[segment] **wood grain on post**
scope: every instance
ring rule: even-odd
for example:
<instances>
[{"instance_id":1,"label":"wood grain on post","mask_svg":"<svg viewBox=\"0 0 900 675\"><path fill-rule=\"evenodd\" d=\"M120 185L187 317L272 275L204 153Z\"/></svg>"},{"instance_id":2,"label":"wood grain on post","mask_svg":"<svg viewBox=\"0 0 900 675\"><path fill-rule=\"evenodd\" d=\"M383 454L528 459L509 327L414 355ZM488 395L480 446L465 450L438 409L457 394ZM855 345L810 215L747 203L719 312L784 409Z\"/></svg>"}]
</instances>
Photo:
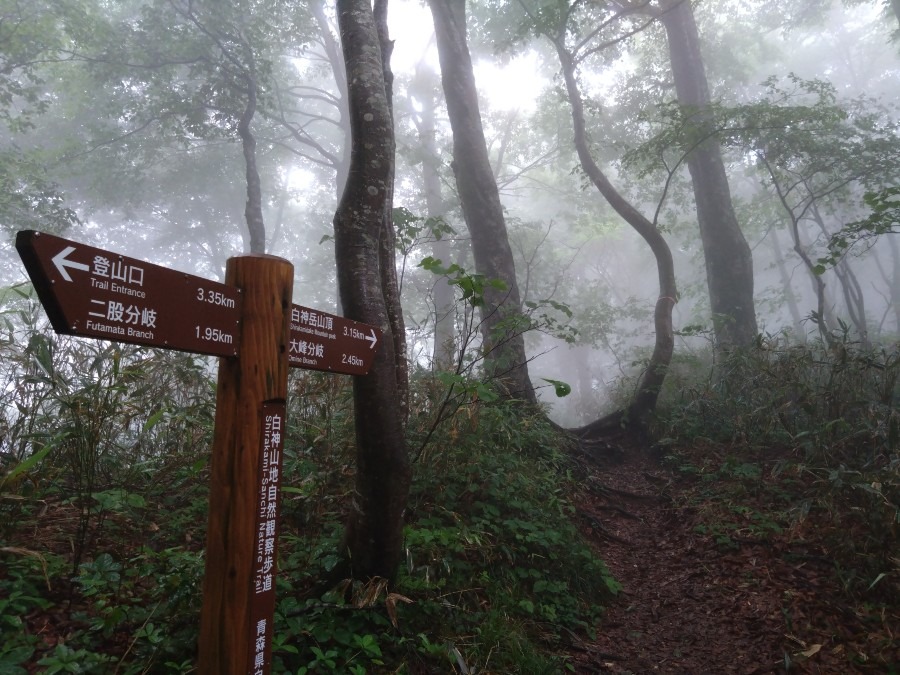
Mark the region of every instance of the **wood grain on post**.
<instances>
[{"instance_id":1,"label":"wood grain on post","mask_svg":"<svg viewBox=\"0 0 900 675\"><path fill-rule=\"evenodd\" d=\"M251 664L250 620L256 541L256 520L259 483L263 405L268 402L285 401L287 393L287 351L294 265L283 259L264 255L248 255L228 259L225 283L241 290L243 298L238 357L219 359L215 425L212 454L208 526L199 641L198 673L205 675L246 674Z\"/></svg>"}]
</instances>

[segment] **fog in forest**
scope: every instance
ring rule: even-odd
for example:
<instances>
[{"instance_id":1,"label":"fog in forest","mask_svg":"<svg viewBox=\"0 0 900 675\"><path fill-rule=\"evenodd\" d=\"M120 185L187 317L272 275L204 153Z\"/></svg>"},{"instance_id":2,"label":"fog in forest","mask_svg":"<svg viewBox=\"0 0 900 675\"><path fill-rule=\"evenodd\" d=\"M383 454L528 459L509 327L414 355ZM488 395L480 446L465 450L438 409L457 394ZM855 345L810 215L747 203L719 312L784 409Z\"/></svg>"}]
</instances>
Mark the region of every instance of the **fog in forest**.
<instances>
[{"instance_id":1,"label":"fog in forest","mask_svg":"<svg viewBox=\"0 0 900 675\"><path fill-rule=\"evenodd\" d=\"M0 0L0 537L0 673L163 673L692 673L897 672L900 578L900 0L82 0Z\"/></svg>"},{"instance_id":2,"label":"fog in forest","mask_svg":"<svg viewBox=\"0 0 900 675\"><path fill-rule=\"evenodd\" d=\"M228 12L210 12L205 3L39 1L7 4L0 29L4 193L0 206L7 241L2 266L5 287L27 280L11 243L17 230L34 229L221 281L227 259L250 250L245 156L238 127L247 102L246 73L252 68L257 101L249 128L255 138L266 251L295 264L294 302L334 313L338 308L332 222L349 163L347 97L334 9L329 3L232 3ZM723 159L734 212L752 255L753 297L760 340L799 342L820 338L820 329L862 344L893 343L900 332L900 243L894 236L900 155L898 18L886 3L697 2L693 8L709 93L708 117ZM611 207L586 176L573 143L572 116L557 51L545 33L559 29L528 0L469 4L468 34L491 168L499 190L523 305L533 326L524 334L531 379L555 420L566 427L587 424L629 397L654 345L653 311L660 293L654 259L646 243ZM664 24L658 16L625 11L614 21L581 7L561 35L576 56L590 149L612 186L661 231L672 252L678 295L672 314L676 340L671 375L709 361L715 335L695 198L686 156L698 142L676 95ZM432 370L436 315L455 316L456 367L479 347L478 320L455 285L453 305L435 306L444 278L420 264L429 258L476 273L451 161L453 144L430 11L418 2L390 4L396 161L395 195L396 257L412 372ZM571 394L559 398L553 381L571 386Z\"/></svg>"}]
</instances>

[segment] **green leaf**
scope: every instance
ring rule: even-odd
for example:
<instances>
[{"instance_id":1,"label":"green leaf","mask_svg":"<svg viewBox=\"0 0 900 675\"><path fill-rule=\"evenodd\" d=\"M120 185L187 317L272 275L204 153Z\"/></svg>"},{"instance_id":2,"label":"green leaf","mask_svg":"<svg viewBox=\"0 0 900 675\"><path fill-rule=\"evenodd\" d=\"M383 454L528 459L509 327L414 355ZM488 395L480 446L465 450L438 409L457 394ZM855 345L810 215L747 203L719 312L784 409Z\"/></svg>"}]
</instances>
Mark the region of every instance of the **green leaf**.
<instances>
[{"instance_id":1,"label":"green leaf","mask_svg":"<svg viewBox=\"0 0 900 675\"><path fill-rule=\"evenodd\" d=\"M452 266L450 269L445 269L442 265L442 261L431 256L427 256L421 260L418 266L437 275L445 275L453 272Z\"/></svg>"},{"instance_id":2,"label":"green leaf","mask_svg":"<svg viewBox=\"0 0 900 675\"><path fill-rule=\"evenodd\" d=\"M465 378L461 375L451 372L443 371L436 374L436 378L445 386L466 386Z\"/></svg>"},{"instance_id":3,"label":"green leaf","mask_svg":"<svg viewBox=\"0 0 900 675\"><path fill-rule=\"evenodd\" d=\"M501 291L505 291L509 289L508 285L503 279L489 279L487 284L496 290Z\"/></svg>"},{"instance_id":4,"label":"green leaf","mask_svg":"<svg viewBox=\"0 0 900 675\"><path fill-rule=\"evenodd\" d=\"M0 653L0 672L4 675L24 675L28 672L20 666L31 658L34 652L34 648L27 646L19 646Z\"/></svg>"},{"instance_id":5,"label":"green leaf","mask_svg":"<svg viewBox=\"0 0 900 675\"><path fill-rule=\"evenodd\" d=\"M130 493L125 496L125 501L127 505L133 508L144 508L146 505L146 500L142 495L134 493Z\"/></svg>"},{"instance_id":6,"label":"green leaf","mask_svg":"<svg viewBox=\"0 0 900 675\"><path fill-rule=\"evenodd\" d=\"M36 334L30 338L29 343L28 350L47 377L51 377L53 372L52 347L52 341L44 335Z\"/></svg>"},{"instance_id":7,"label":"green leaf","mask_svg":"<svg viewBox=\"0 0 900 675\"><path fill-rule=\"evenodd\" d=\"M868 586L867 591L872 590L873 587L877 584L884 578L886 577L886 573L881 572L883 573L878 574L877 576L872 583Z\"/></svg>"},{"instance_id":8,"label":"green leaf","mask_svg":"<svg viewBox=\"0 0 900 675\"><path fill-rule=\"evenodd\" d=\"M570 385L567 383L562 381L546 378L540 378L554 386L557 397L564 397L570 394L572 390Z\"/></svg>"},{"instance_id":9,"label":"green leaf","mask_svg":"<svg viewBox=\"0 0 900 675\"><path fill-rule=\"evenodd\" d=\"M26 473L35 465L42 460L53 449L53 444L48 444L23 461L13 467L13 469L0 480L0 488L8 483L12 483L17 477Z\"/></svg>"},{"instance_id":10,"label":"green leaf","mask_svg":"<svg viewBox=\"0 0 900 675\"><path fill-rule=\"evenodd\" d=\"M475 386L475 392L480 400L488 403L497 401L499 397L497 393L492 388L485 384L478 382Z\"/></svg>"},{"instance_id":11,"label":"green leaf","mask_svg":"<svg viewBox=\"0 0 900 675\"><path fill-rule=\"evenodd\" d=\"M165 408L162 408L148 418L143 427L144 432L148 431L158 424L166 412Z\"/></svg>"}]
</instances>

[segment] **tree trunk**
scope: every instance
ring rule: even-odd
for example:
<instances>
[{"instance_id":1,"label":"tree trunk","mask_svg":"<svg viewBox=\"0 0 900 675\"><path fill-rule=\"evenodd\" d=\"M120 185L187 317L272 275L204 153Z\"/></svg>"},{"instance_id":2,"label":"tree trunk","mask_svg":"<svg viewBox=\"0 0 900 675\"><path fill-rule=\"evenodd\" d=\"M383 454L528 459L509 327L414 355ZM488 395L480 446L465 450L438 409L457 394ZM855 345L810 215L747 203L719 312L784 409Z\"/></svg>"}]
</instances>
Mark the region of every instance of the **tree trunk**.
<instances>
[{"instance_id":1,"label":"tree trunk","mask_svg":"<svg viewBox=\"0 0 900 675\"><path fill-rule=\"evenodd\" d=\"M386 186L389 192L384 201L383 216L384 224L379 253L381 272L381 279L385 302L394 343L396 384L402 421L405 428L409 412L409 364L407 356L406 329L400 299L400 291L396 271L396 233L393 221L393 201L395 170L394 161L396 147L393 132L390 137L390 148L389 179ZM385 86L385 96L390 118L392 131L394 127L393 114L393 74L389 65L394 43L389 38L387 20L388 0L375 0L373 14L375 19L382 59L382 69Z\"/></svg>"},{"instance_id":2,"label":"tree trunk","mask_svg":"<svg viewBox=\"0 0 900 675\"><path fill-rule=\"evenodd\" d=\"M870 345L865 302L865 296L856 275L845 257L838 261L834 268L835 274L840 282L846 308L851 322L856 329L858 337L863 348L869 349Z\"/></svg>"},{"instance_id":3,"label":"tree trunk","mask_svg":"<svg viewBox=\"0 0 900 675\"><path fill-rule=\"evenodd\" d=\"M802 319L797 302L797 299L792 287L791 276L788 272L777 231L773 229L770 233L769 237L772 247L776 265L780 277L785 298L792 321L795 335L800 342L806 343L806 332L803 327Z\"/></svg>"},{"instance_id":4,"label":"tree trunk","mask_svg":"<svg viewBox=\"0 0 900 675\"><path fill-rule=\"evenodd\" d=\"M635 396L627 410L596 421L576 430L579 435L586 438L602 435L611 427L625 422L639 429L644 427L653 412L673 354L674 344L672 310L677 298L673 259L667 243L655 225L638 211L616 190L594 160L589 147L585 123L583 102L576 77L574 60L564 45L564 29L554 40L561 66L572 113L575 146L583 170L593 184L617 213L636 230L649 246L656 260L659 283L659 296L654 311L655 345L650 361L640 381Z\"/></svg>"},{"instance_id":5,"label":"tree trunk","mask_svg":"<svg viewBox=\"0 0 900 675\"><path fill-rule=\"evenodd\" d=\"M790 221L790 232L793 244L793 249L800 258L808 272L816 299L817 305L815 317L819 332L824 342L830 347L834 346L834 339L832 333L835 326L826 296L826 289L824 280L816 272L816 266L808 254L800 236L799 223L792 211L788 210Z\"/></svg>"},{"instance_id":6,"label":"tree trunk","mask_svg":"<svg viewBox=\"0 0 900 675\"><path fill-rule=\"evenodd\" d=\"M349 88L349 101L352 136L351 164L347 184L334 219L335 245L340 295L346 317L380 327L384 334L371 370L367 376L354 377L354 405L357 452L356 491L346 533L346 544L352 576L361 580L376 576L393 579L403 555L403 517L412 476L404 437L402 403L397 384L397 358L382 268L382 243L387 237L385 217L392 191L394 135L384 80L382 54L373 12L369 0L337 0L337 11Z\"/></svg>"},{"instance_id":7,"label":"tree trunk","mask_svg":"<svg viewBox=\"0 0 900 675\"><path fill-rule=\"evenodd\" d=\"M686 114L693 121L697 143L687 150L687 162L693 185L698 221L704 253L709 294L717 346L723 348L747 346L753 343L758 332L753 295L753 268L751 251L735 215L720 145L715 135L714 123L709 113L710 95L700 48L699 36L690 0L678 0L659 15L667 34L672 69L678 100Z\"/></svg>"},{"instance_id":8,"label":"tree trunk","mask_svg":"<svg viewBox=\"0 0 900 675\"><path fill-rule=\"evenodd\" d=\"M863 347L868 349L869 343L865 297L857 277L849 264L848 260L845 255L834 265L833 270L840 284L848 315L857 333ZM812 219L826 238L831 237L823 217L817 206L814 202L809 211Z\"/></svg>"},{"instance_id":9,"label":"tree trunk","mask_svg":"<svg viewBox=\"0 0 900 675\"><path fill-rule=\"evenodd\" d=\"M340 53L341 47L335 39L325 13L325 0L315 0L310 7L320 33L324 50L334 76L336 85L341 101L346 103L348 96L346 74L343 61ZM345 188L349 167L351 142L349 125L346 118L346 111L340 106L338 123L343 135L344 140L339 154L335 156L335 190L336 200L340 200Z\"/></svg>"},{"instance_id":10,"label":"tree trunk","mask_svg":"<svg viewBox=\"0 0 900 675\"><path fill-rule=\"evenodd\" d=\"M896 332L900 333L900 252L893 236L888 235L887 239L891 250L892 274L889 283L891 303L895 314L895 328Z\"/></svg>"},{"instance_id":11,"label":"tree trunk","mask_svg":"<svg viewBox=\"0 0 900 675\"><path fill-rule=\"evenodd\" d=\"M245 210L245 219L248 227L251 253L264 254L266 249L265 228L262 211L261 183L256 160L256 141L250 126L256 112L258 87L254 58L251 49L245 45L245 50L248 60L247 70L244 74L247 91L247 102L238 124L237 130L242 142L242 147L245 163L247 194Z\"/></svg>"},{"instance_id":12,"label":"tree trunk","mask_svg":"<svg viewBox=\"0 0 900 675\"><path fill-rule=\"evenodd\" d=\"M456 361L456 331L455 290L446 277L441 276L437 278L432 290L435 316L434 323L434 339L432 365L433 371L453 371ZM441 261L446 266L452 264L453 253L449 239L443 237L434 242L432 248L433 257ZM436 200L433 196L425 198L429 217L442 217L441 209L433 207ZM429 191L429 179L425 178L425 190ZM433 169L423 168L429 174ZM433 189L433 181L430 188Z\"/></svg>"},{"instance_id":13,"label":"tree trunk","mask_svg":"<svg viewBox=\"0 0 900 675\"><path fill-rule=\"evenodd\" d=\"M428 218L440 218L446 215L444 206L440 176L440 159L437 148L435 114L437 103L435 99L433 81L434 73L429 69L420 65L410 87L421 108L418 119L414 119L422 152L422 182ZM433 289L434 317L434 341L432 359L432 366L435 371L448 371L453 369L456 349L454 288L446 277L438 276ZM450 242L445 236L433 242L432 255L446 267L453 263Z\"/></svg>"},{"instance_id":14,"label":"tree trunk","mask_svg":"<svg viewBox=\"0 0 900 675\"><path fill-rule=\"evenodd\" d=\"M521 311L521 303L514 262L497 187L489 160L479 107L473 69L466 38L465 0L429 0L434 22L443 88L453 135L453 167L464 217L471 236L476 271L487 279L499 279L505 283L506 289L485 288L481 328L486 372L507 396L535 403L536 397L529 378L523 333L527 321Z\"/></svg>"},{"instance_id":15,"label":"tree trunk","mask_svg":"<svg viewBox=\"0 0 900 675\"><path fill-rule=\"evenodd\" d=\"M593 377L592 370L588 365L592 349L587 345L574 345L567 350L569 365L577 373L575 385L575 412L580 423L584 423L593 418L596 413L598 397L593 387Z\"/></svg>"}]
</instances>

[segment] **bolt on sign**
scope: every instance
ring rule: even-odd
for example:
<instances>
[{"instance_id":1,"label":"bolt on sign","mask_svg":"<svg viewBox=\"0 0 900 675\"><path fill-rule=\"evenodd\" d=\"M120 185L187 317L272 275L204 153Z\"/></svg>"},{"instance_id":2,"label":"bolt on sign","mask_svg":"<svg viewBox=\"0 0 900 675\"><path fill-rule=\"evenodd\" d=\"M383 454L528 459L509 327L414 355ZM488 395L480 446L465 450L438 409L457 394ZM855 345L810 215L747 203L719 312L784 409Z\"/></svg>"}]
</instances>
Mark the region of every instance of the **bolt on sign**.
<instances>
[{"instance_id":1,"label":"bolt on sign","mask_svg":"<svg viewBox=\"0 0 900 675\"><path fill-rule=\"evenodd\" d=\"M294 304L291 309L290 336L288 355L288 366L345 374L363 375L368 373L373 363L377 345L381 338L382 332L374 327L331 314Z\"/></svg>"},{"instance_id":2,"label":"bolt on sign","mask_svg":"<svg viewBox=\"0 0 900 675\"><path fill-rule=\"evenodd\" d=\"M220 283L31 230L17 233L16 247L54 329L58 333L97 338L218 356L236 356L238 347L241 295L238 289Z\"/></svg>"}]
</instances>

